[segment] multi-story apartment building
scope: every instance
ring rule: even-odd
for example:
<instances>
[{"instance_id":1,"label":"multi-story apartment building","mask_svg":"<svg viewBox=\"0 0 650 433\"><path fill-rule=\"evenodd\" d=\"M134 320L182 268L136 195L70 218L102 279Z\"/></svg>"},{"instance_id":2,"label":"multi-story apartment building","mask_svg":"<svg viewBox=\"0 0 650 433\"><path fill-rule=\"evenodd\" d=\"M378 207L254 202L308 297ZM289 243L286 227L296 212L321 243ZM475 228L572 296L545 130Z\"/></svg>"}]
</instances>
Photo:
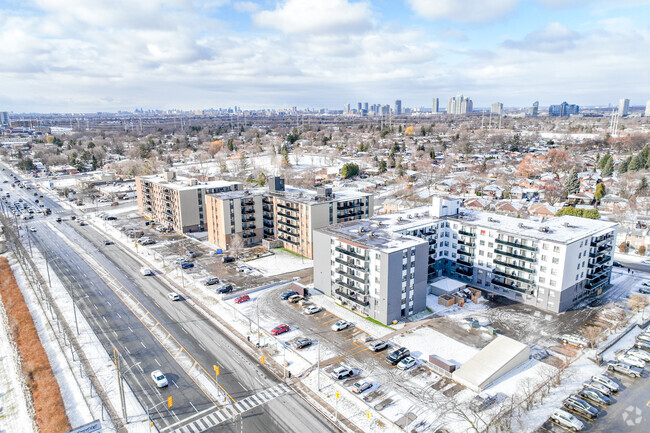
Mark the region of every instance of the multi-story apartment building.
<instances>
[{"instance_id":1,"label":"multi-story apartment building","mask_svg":"<svg viewBox=\"0 0 650 433\"><path fill-rule=\"evenodd\" d=\"M609 286L617 224L567 216L541 221L526 220L487 213L461 210L459 199L434 198L432 206L389 215L376 216L368 220L340 224L317 230L314 236L314 281L316 288L377 320L388 323L425 309L426 282L444 276L458 280L483 291L486 296L501 296L548 311L558 313L600 293ZM395 263L397 257L402 259L402 273ZM383 274L386 269L397 274Z\"/></svg>"},{"instance_id":2,"label":"multi-story apartment building","mask_svg":"<svg viewBox=\"0 0 650 433\"><path fill-rule=\"evenodd\" d=\"M209 241L225 249L229 249L236 236L240 236L245 247L261 243L264 239L281 242L284 248L309 258L313 258L313 230L319 228L342 222L372 217L375 198L370 194L347 190L333 192L331 188L320 188L315 191L285 187L283 178L276 177L269 179L269 188L262 188L208 195L206 199L207 209L207 225Z\"/></svg>"},{"instance_id":3,"label":"multi-story apartment building","mask_svg":"<svg viewBox=\"0 0 650 433\"><path fill-rule=\"evenodd\" d=\"M242 188L242 184L237 182L220 181L200 182L193 178L185 178L177 177L175 172L165 172L161 174L136 177L136 188L139 214L146 218L152 219L180 233L205 230L206 226L206 214L204 201L207 194L238 190Z\"/></svg>"}]
</instances>

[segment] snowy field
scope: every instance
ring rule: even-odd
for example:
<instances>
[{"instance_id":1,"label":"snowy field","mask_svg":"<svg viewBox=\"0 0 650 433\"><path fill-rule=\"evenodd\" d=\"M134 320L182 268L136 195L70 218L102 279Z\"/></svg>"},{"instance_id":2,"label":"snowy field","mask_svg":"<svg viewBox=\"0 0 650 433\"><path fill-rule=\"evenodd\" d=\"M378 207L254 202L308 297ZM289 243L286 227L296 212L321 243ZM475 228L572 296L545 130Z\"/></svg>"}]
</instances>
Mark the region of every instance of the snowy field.
<instances>
[{"instance_id":1,"label":"snowy field","mask_svg":"<svg viewBox=\"0 0 650 433\"><path fill-rule=\"evenodd\" d=\"M297 256L281 249L274 249L272 255L258 259L247 261L246 265L256 269L266 276L274 276L311 268L313 267L313 261L309 259Z\"/></svg>"}]
</instances>

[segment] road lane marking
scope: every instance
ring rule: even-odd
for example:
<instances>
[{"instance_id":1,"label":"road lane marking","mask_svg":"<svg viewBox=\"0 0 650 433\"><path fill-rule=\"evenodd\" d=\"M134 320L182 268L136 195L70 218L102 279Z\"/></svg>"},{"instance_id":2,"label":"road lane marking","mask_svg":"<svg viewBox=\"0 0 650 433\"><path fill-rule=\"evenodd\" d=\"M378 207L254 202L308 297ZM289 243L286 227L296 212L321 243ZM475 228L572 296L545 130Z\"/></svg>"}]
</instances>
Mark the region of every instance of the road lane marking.
<instances>
[{"instance_id":1,"label":"road lane marking","mask_svg":"<svg viewBox=\"0 0 650 433\"><path fill-rule=\"evenodd\" d=\"M200 343L198 343L199 346L202 350L207 352L207 349Z\"/></svg>"},{"instance_id":2,"label":"road lane marking","mask_svg":"<svg viewBox=\"0 0 650 433\"><path fill-rule=\"evenodd\" d=\"M154 361L160 366L161 366L160 362L155 358L154 357Z\"/></svg>"},{"instance_id":3,"label":"road lane marking","mask_svg":"<svg viewBox=\"0 0 650 433\"><path fill-rule=\"evenodd\" d=\"M96 310L98 310L98 308L96 304L94 302L93 305Z\"/></svg>"},{"instance_id":4,"label":"road lane marking","mask_svg":"<svg viewBox=\"0 0 650 433\"><path fill-rule=\"evenodd\" d=\"M119 313L120 312L116 312L116 314L119 318L123 318L122 317Z\"/></svg>"},{"instance_id":5,"label":"road lane marking","mask_svg":"<svg viewBox=\"0 0 650 433\"><path fill-rule=\"evenodd\" d=\"M339 320L338 317L336 317L332 319L324 322L322 322L322 324L326 324Z\"/></svg>"},{"instance_id":6,"label":"road lane marking","mask_svg":"<svg viewBox=\"0 0 650 433\"><path fill-rule=\"evenodd\" d=\"M106 318L104 317L106 316L101 316L104 321L108 324L108 322Z\"/></svg>"},{"instance_id":7,"label":"road lane marking","mask_svg":"<svg viewBox=\"0 0 650 433\"><path fill-rule=\"evenodd\" d=\"M134 333L133 329L129 326L128 325L128 329L129 329L131 333Z\"/></svg>"},{"instance_id":8,"label":"road lane marking","mask_svg":"<svg viewBox=\"0 0 650 433\"><path fill-rule=\"evenodd\" d=\"M140 343L143 347L144 348L146 349L147 348L145 344L141 341L140 342Z\"/></svg>"},{"instance_id":9,"label":"road lane marking","mask_svg":"<svg viewBox=\"0 0 650 433\"><path fill-rule=\"evenodd\" d=\"M190 404L194 409L197 413L199 412L190 400Z\"/></svg>"},{"instance_id":10,"label":"road lane marking","mask_svg":"<svg viewBox=\"0 0 650 433\"><path fill-rule=\"evenodd\" d=\"M128 347L123 345L124 349L128 352L127 353L131 354L130 349L129 351Z\"/></svg>"},{"instance_id":11,"label":"road lane marking","mask_svg":"<svg viewBox=\"0 0 650 433\"><path fill-rule=\"evenodd\" d=\"M177 388L179 388L179 387L176 382L172 380L173 385Z\"/></svg>"}]
</instances>

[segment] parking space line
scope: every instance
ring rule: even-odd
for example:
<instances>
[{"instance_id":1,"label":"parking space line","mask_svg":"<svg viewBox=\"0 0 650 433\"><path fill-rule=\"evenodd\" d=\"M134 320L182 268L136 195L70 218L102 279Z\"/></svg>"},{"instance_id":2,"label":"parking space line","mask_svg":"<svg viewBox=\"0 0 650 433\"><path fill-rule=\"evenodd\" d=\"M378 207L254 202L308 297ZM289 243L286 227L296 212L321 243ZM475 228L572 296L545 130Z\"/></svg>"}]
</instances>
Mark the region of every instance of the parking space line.
<instances>
[{"instance_id":1,"label":"parking space line","mask_svg":"<svg viewBox=\"0 0 650 433\"><path fill-rule=\"evenodd\" d=\"M572 431L567 428L557 423L552 420L549 420L551 423L567 431L571 432Z\"/></svg>"},{"instance_id":2,"label":"parking space line","mask_svg":"<svg viewBox=\"0 0 650 433\"><path fill-rule=\"evenodd\" d=\"M314 320L320 320L326 317L333 315L333 313L329 312L327 312L327 313L320 317L314 317Z\"/></svg>"},{"instance_id":3,"label":"parking space line","mask_svg":"<svg viewBox=\"0 0 650 433\"><path fill-rule=\"evenodd\" d=\"M330 323L340 319L337 318L339 317L336 317L328 321L322 322L324 324Z\"/></svg>"}]
</instances>

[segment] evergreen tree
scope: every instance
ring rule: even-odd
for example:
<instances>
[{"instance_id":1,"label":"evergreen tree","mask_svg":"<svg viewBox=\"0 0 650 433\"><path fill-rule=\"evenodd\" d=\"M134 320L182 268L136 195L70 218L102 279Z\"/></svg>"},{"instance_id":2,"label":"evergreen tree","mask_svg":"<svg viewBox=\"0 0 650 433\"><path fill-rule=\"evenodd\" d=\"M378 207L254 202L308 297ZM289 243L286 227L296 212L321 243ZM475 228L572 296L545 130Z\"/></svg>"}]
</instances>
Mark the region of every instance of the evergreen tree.
<instances>
[{"instance_id":1,"label":"evergreen tree","mask_svg":"<svg viewBox=\"0 0 650 433\"><path fill-rule=\"evenodd\" d=\"M628 158L621 162L621 164L619 164L618 171L620 174L625 173L628 171L628 167L632 158L630 157L628 157Z\"/></svg>"},{"instance_id":2,"label":"evergreen tree","mask_svg":"<svg viewBox=\"0 0 650 433\"><path fill-rule=\"evenodd\" d=\"M646 176L642 177L641 182L639 189L639 191L646 191L648 188L648 182Z\"/></svg>"},{"instance_id":3,"label":"evergreen tree","mask_svg":"<svg viewBox=\"0 0 650 433\"><path fill-rule=\"evenodd\" d=\"M639 155L634 155L636 156L633 156L629 163L628 167L628 171L637 171L641 168L642 168L641 164L639 160Z\"/></svg>"},{"instance_id":4,"label":"evergreen tree","mask_svg":"<svg viewBox=\"0 0 650 433\"><path fill-rule=\"evenodd\" d=\"M569 173L567 177L564 182L564 186L568 195L576 193L580 190L580 181L575 167L573 167Z\"/></svg>"},{"instance_id":5,"label":"evergreen tree","mask_svg":"<svg viewBox=\"0 0 650 433\"><path fill-rule=\"evenodd\" d=\"M604 177L611 177L613 174L614 169L613 160L610 155L610 158L608 158L606 163L602 170L601 175Z\"/></svg>"},{"instance_id":6,"label":"evergreen tree","mask_svg":"<svg viewBox=\"0 0 650 433\"><path fill-rule=\"evenodd\" d=\"M381 160L379 163L378 170L379 173L385 173L387 170L387 165L385 160Z\"/></svg>"}]
</instances>

